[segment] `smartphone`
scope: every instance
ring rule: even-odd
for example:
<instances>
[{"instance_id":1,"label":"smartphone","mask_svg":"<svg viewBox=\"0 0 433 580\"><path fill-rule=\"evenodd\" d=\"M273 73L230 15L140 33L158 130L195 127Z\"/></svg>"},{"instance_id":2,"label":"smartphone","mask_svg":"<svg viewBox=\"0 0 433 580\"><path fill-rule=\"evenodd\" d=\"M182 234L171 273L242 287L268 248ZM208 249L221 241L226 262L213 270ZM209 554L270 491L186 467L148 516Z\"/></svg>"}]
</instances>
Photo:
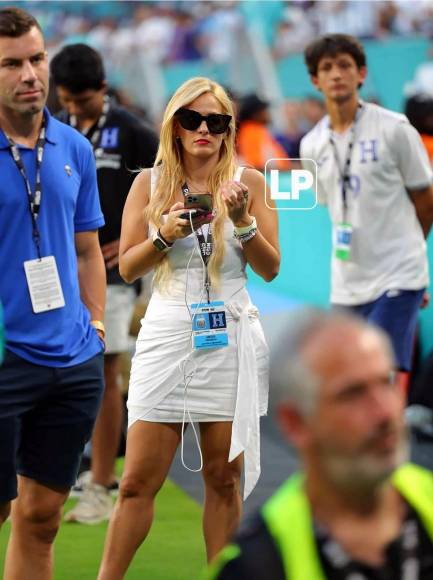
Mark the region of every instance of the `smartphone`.
<instances>
[{"instance_id":1,"label":"smartphone","mask_svg":"<svg viewBox=\"0 0 433 580\"><path fill-rule=\"evenodd\" d=\"M201 217L212 212L213 206L212 195L209 193L205 193L203 194L188 194L185 196L184 205L185 209L191 210L193 209L197 211L193 214L193 218ZM189 219L190 212L189 211L179 215L183 219Z\"/></svg>"}]
</instances>

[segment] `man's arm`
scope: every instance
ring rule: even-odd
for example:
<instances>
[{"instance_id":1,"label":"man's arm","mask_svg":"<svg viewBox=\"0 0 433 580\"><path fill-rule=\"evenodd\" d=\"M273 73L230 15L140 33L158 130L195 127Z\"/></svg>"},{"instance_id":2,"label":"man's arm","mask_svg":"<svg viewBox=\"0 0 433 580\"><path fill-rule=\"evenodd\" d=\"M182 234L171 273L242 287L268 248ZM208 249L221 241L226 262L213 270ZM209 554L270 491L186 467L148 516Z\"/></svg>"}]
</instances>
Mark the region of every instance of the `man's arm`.
<instances>
[{"instance_id":1,"label":"man's arm","mask_svg":"<svg viewBox=\"0 0 433 580\"><path fill-rule=\"evenodd\" d=\"M414 205L416 213L424 234L425 238L427 238L433 222L433 186L430 185L422 189L414 190L409 190L409 194Z\"/></svg>"},{"instance_id":2,"label":"man's arm","mask_svg":"<svg viewBox=\"0 0 433 580\"><path fill-rule=\"evenodd\" d=\"M81 297L82 300L90 312L91 320L104 321L106 278L104 262L99 243L98 235L97 231L88 231L86 232L80 232L75 234L75 244L78 263L78 273Z\"/></svg>"},{"instance_id":3,"label":"man's arm","mask_svg":"<svg viewBox=\"0 0 433 580\"><path fill-rule=\"evenodd\" d=\"M430 230L433 220L433 201L432 170L426 150L419 134L405 117L392 125L387 136L387 141L391 155L401 175L405 187L415 207L416 213L426 239Z\"/></svg>"}]
</instances>

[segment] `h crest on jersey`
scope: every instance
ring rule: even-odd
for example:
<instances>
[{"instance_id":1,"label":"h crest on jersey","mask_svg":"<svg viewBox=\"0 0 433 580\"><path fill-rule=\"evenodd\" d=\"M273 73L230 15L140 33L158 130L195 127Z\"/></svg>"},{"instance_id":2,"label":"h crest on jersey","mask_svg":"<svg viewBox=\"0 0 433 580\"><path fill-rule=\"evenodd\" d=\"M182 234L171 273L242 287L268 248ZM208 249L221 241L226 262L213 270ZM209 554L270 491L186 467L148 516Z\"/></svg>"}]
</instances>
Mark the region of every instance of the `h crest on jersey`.
<instances>
[{"instance_id":1,"label":"h crest on jersey","mask_svg":"<svg viewBox=\"0 0 433 580\"><path fill-rule=\"evenodd\" d=\"M378 139L372 139L370 140L359 140L360 152L361 155L360 159L360 163L367 163L369 160L374 162L378 161Z\"/></svg>"},{"instance_id":2,"label":"h crest on jersey","mask_svg":"<svg viewBox=\"0 0 433 580\"><path fill-rule=\"evenodd\" d=\"M100 143L100 147L104 149L112 149L118 147L119 127L109 127L102 130Z\"/></svg>"}]
</instances>

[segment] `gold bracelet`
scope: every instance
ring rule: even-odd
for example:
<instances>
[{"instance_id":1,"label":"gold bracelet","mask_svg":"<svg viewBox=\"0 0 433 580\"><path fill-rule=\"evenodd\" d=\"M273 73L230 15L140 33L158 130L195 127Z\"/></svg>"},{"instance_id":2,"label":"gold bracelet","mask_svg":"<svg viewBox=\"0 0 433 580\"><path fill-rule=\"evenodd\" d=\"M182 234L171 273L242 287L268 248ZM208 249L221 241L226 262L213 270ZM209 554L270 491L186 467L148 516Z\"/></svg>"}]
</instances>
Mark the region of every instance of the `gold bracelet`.
<instances>
[{"instance_id":1,"label":"gold bracelet","mask_svg":"<svg viewBox=\"0 0 433 580\"><path fill-rule=\"evenodd\" d=\"M102 334L104 338L105 336L105 327L103 322L98 320L91 320L91 323L95 329L100 331Z\"/></svg>"}]
</instances>

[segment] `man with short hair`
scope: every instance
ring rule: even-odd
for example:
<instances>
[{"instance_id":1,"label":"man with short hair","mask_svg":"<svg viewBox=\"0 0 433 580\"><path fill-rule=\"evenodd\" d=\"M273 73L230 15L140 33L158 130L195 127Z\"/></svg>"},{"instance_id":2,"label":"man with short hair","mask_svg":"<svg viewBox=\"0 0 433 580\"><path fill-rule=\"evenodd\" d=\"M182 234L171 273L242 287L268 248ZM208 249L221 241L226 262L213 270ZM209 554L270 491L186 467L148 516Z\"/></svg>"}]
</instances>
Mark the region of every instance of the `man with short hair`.
<instances>
[{"instance_id":1,"label":"man with short hair","mask_svg":"<svg viewBox=\"0 0 433 580\"><path fill-rule=\"evenodd\" d=\"M119 384L121 369L121 353L128 351L128 334L136 296L135 288L124 283L119 273L118 266L119 241L123 208L130 188L138 170L153 165L158 145L158 139L155 133L127 110L117 105L107 94L107 85L102 58L96 50L84 44L72 44L64 47L51 61L51 73L60 103L64 108L58 118L83 133L92 144L96 162L100 200L106 223L98 232L107 273L107 295L105 317L106 345L104 364L105 392L92 439L91 473L85 472L80 478L83 490L79 503L64 516L66 521L94 524L109 519L112 509L110 489L116 486L114 467L119 444L123 419L123 401Z\"/></svg>"},{"instance_id":2,"label":"man with short hair","mask_svg":"<svg viewBox=\"0 0 433 580\"><path fill-rule=\"evenodd\" d=\"M313 85L323 94L328 114L301 140L301 157L315 160L317 164L317 180L319 202L328 206L333 226L333 242L331 303L341 308L347 308L379 325L389 334L395 350L397 369L404 373L410 372L418 311L422 304L429 281L425 239L429 232L433 219L432 170L420 137L405 116L360 100L358 92L367 75L366 56L361 43L353 37L343 34L330 34L315 40L305 49L305 60ZM403 384L408 379L403 373L400 378Z\"/></svg>"},{"instance_id":3,"label":"man with short hair","mask_svg":"<svg viewBox=\"0 0 433 580\"><path fill-rule=\"evenodd\" d=\"M0 525L8 517L11 499L17 498L12 507L12 525L3 578L44 580L52 577L53 542L60 522L62 507L75 480L83 448L90 435L103 392L103 338L104 334L105 270L96 230L104 224L99 202L93 153L86 139L51 116L45 106L48 90L48 62L41 27L29 13L17 8L0 9L0 273L0 300L3 306L6 333L5 356L0 371Z\"/></svg>"},{"instance_id":4,"label":"man with short hair","mask_svg":"<svg viewBox=\"0 0 433 580\"><path fill-rule=\"evenodd\" d=\"M433 473L406 462L408 443L403 417L404 396L394 380L392 348L384 332L349 314L328 313L306 309L288 321L271 359L271 385L276 399L280 426L299 452L303 471L290 478L265 504L261 511L220 555L211 567L207 578L223 580L376 580L380 578L432 580L433 576Z\"/></svg>"}]
</instances>

